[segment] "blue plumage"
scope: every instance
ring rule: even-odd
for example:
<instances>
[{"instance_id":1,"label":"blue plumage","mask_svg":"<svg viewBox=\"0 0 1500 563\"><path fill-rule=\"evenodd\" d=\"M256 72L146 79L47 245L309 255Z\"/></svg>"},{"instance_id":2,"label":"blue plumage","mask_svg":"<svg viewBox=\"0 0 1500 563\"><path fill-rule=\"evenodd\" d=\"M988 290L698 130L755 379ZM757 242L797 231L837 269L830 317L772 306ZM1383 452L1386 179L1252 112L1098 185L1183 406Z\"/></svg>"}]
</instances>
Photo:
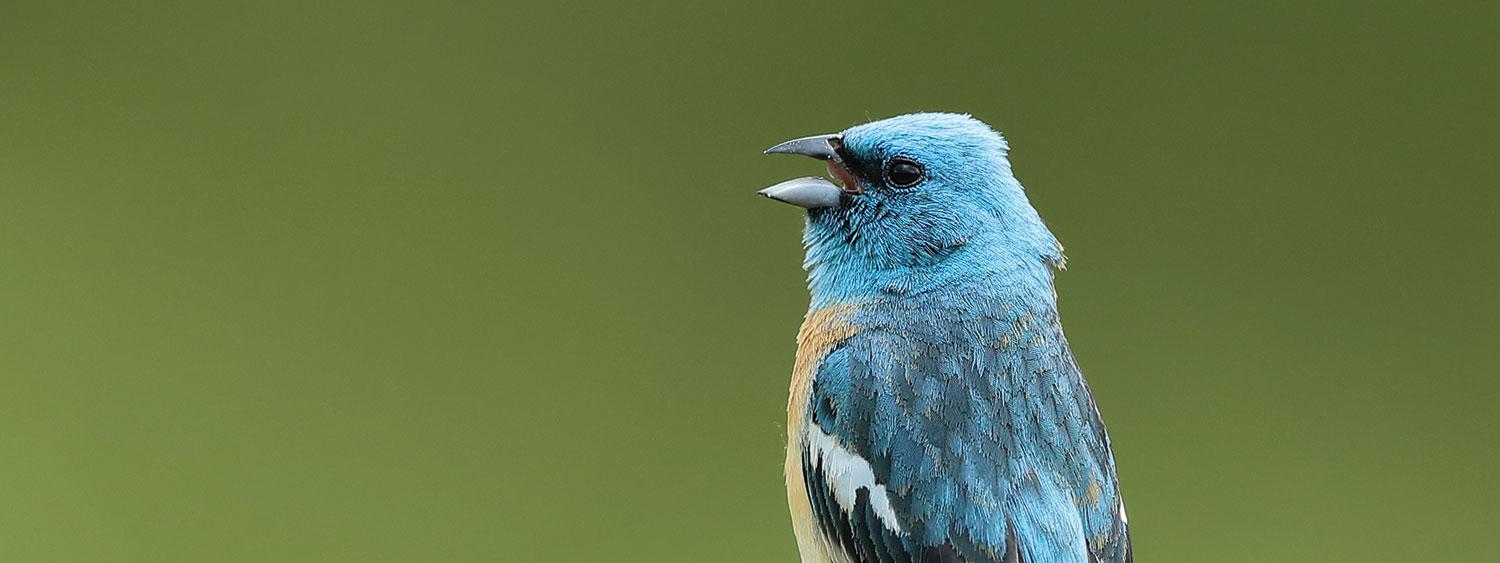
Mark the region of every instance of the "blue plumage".
<instances>
[{"instance_id":1,"label":"blue plumage","mask_svg":"<svg viewBox=\"0 0 1500 563\"><path fill-rule=\"evenodd\" d=\"M788 485L803 561L1123 562L1131 559L1129 536L1108 438L1089 390L1061 333L1051 275L1063 262L1060 245L1040 219L1011 172L1002 136L965 114L913 114L862 125L811 144L805 140L790 151L825 159L844 186L798 183L795 193L766 195L810 207L804 238L812 306L802 334L789 411ZM808 191L838 189L837 197Z\"/></svg>"}]
</instances>

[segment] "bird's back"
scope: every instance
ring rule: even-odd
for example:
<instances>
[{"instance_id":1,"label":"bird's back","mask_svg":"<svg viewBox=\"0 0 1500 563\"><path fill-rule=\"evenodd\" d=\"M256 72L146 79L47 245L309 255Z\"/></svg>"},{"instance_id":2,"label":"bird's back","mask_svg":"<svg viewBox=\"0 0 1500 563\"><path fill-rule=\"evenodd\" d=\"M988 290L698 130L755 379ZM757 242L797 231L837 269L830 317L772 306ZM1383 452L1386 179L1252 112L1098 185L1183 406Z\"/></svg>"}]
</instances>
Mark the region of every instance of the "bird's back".
<instances>
[{"instance_id":1,"label":"bird's back","mask_svg":"<svg viewBox=\"0 0 1500 563\"><path fill-rule=\"evenodd\" d=\"M798 528L806 562L808 551L825 553L830 561L1023 561L1040 562L1130 561L1130 544L1108 439L1089 391L1067 345L1050 295L1034 295L981 278L975 283L810 313L799 351L800 390L794 381L789 428L788 476L790 495L805 497L805 523Z\"/></svg>"}]
</instances>

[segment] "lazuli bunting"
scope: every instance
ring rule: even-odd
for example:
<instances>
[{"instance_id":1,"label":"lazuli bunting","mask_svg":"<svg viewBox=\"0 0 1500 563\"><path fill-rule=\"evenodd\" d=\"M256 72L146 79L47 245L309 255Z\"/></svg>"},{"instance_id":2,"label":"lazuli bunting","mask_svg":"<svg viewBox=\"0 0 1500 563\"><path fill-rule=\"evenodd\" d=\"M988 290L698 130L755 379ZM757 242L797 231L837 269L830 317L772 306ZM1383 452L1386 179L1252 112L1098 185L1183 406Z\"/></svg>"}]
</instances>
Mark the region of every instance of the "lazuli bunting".
<instances>
[{"instance_id":1,"label":"lazuli bunting","mask_svg":"<svg viewBox=\"0 0 1500 563\"><path fill-rule=\"evenodd\" d=\"M1072 563L1132 561L1131 545L1108 435L1059 324L1052 273L1065 262L1060 244L1038 216L1013 174L1002 135L965 114L911 114L857 126L838 134L806 137L777 145L765 152L807 155L825 161L833 180L803 177L762 190L767 197L806 208L805 261L812 304L799 333L788 404L786 481L795 531L803 563L948 562Z\"/></svg>"}]
</instances>

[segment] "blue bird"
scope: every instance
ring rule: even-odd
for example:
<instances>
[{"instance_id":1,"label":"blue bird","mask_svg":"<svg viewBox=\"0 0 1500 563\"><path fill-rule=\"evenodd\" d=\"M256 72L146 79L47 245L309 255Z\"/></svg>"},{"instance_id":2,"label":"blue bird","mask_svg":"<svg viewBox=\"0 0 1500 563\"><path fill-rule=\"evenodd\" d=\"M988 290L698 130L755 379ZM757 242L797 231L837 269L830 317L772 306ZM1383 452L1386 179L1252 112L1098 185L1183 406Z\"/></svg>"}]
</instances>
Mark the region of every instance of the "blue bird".
<instances>
[{"instance_id":1,"label":"blue bird","mask_svg":"<svg viewBox=\"0 0 1500 563\"><path fill-rule=\"evenodd\" d=\"M807 208L803 241L811 304L799 334L788 405L786 480L795 533L803 563L952 562L1042 563L1131 562L1132 550L1110 443L1093 398L1064 337L1057 312L1052 273L1065 265L1061 246L1036 213L1013 174L1002 135L967 114L926 113L899 116L850 128L842 133L801 138L774 146L767 153L801 154L824 160L836 183L820 178L793 179L760 191L769 198Z\"/></svg>"}]
</instances>

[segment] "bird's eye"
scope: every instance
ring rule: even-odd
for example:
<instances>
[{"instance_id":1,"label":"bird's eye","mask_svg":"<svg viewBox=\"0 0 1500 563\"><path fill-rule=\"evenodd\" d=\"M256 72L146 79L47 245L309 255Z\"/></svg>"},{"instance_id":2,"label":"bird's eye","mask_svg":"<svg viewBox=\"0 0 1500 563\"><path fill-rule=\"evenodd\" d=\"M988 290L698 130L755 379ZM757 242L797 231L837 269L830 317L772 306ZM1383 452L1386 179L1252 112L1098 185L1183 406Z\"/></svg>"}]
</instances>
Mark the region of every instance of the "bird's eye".
<instances>
[{"instance_id":1,"label":"bird's eye","mask_svg":"<svg viewBox=\"0 0 1500 563\"><path fill-rule=\"evenodd\" d=\"M896 188L910 188L923 180L924 170L921 164L911 159L904 157L895 157L890 159L885 168L886 183Z\"/></svg>"}]
</instances>

